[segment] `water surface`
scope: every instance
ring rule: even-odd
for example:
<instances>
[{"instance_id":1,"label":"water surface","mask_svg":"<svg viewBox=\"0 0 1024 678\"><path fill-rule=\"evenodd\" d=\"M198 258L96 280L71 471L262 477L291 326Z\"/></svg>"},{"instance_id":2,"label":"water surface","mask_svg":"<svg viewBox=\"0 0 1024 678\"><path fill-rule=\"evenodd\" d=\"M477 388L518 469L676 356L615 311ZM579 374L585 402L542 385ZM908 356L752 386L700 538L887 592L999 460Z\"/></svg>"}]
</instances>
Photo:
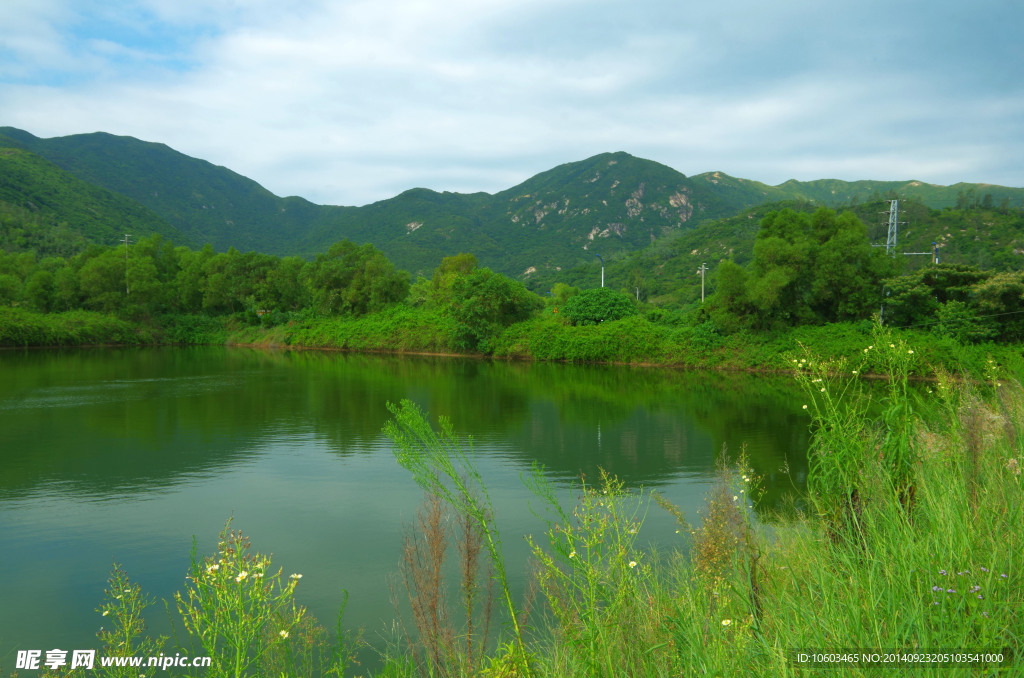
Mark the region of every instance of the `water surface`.
<instances>
[{"instance_id":1,"label":"water surface","mask_svg":"<svg viewBox=\"0 0 1024 678\"><path fill-rule=\"evenodd\" d=\"M458 433L472 435L480 469L489 486L517 589L522 587L528 557L522 536L544 532L519 477L538 461L559 487L596 479L602 467L633 488L657 489L695 520L724 447L734 453L744 446L756 471L766 477L765 507L777 506L805 483L808 424L798 389L790 378L659 369L496 362L447 358L371 356L326 352L270 352L245 349L191 348L0 351L0 658L0 670L10 672L16 649L95 648L101 617L97 612L111 565L117 561L149 594L168 600L183 586L194 534L200 554L214 552L217 536L228 517L287 573L303 573L298 599L331 628L345 589L351 594L345 625L365 628L367 638L380 645L395 615L387 581L398 569L404 527L413 521L423 494L395 461L390 442L381 435L389 403L411 398L432 417L447 416ZM672 519L652 507L641 535L658 545L676 540ZM150 628L167 633L171 626L161 606L150 611Z\"/></svg>"}]
</instances>

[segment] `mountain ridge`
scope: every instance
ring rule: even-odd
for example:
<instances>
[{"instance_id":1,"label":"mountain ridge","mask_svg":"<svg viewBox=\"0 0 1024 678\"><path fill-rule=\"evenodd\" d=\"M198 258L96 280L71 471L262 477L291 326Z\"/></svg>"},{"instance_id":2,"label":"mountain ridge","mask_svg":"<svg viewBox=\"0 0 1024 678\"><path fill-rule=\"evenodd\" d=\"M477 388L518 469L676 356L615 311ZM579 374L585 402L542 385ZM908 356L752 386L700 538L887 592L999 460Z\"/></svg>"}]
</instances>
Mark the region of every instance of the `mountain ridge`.
<instances>
[{"instance_id":1,"label":"mountain ridge","mask_svg":"<svg viewBox=\"0 0 1024 678\"><path fill-rule=\"evenodd\" d=\"M473 252L484 266L524 279L540 271L556 272L594 258L595 251L605 257L638 250L666 236L767 203L798 199L824 205L848 204L890 192L942 206L954 204L970 192L985 191L993 200L1024 204L1024 189L962 182L945 188L916 181L879 182L825 179L806 182L790 180L777 187L715 171L689 177L668 166L618 151L559 165L494 194L442 192L414 187L390 198L359 207L319 205L298 196L278 197L255 181L225 168L181 153L164 144L101 132L43 139L16 128L0 127L0 146L15 147L34 154L80 181L132 200L170 226L164 234L195 248L209 242L218 250L233 248L283 255L314 256L342 238L375 244L398 266L416 274L428 275L442 257L464 251Z\"/></svg>"}]
</instances>

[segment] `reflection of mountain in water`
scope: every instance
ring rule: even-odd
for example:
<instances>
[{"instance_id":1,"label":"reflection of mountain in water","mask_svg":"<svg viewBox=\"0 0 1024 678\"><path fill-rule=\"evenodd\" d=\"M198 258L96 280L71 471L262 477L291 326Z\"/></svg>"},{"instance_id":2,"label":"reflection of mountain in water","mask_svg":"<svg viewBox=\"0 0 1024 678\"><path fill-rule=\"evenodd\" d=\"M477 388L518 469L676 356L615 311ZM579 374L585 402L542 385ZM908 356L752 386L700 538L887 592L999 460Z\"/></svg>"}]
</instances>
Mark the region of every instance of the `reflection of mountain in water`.
<instances>
[{"instance_id":1,"label":"reflection of mountain in water","mask_svg":"<svg viewBox=\"0 0 1024 678\"><path fill-rule=\"evenodd\" d=\"M317 439L339 455L379 452L387 402L411 398L433 417L448 416L456 429L526 465L538 460L557 478L595 477L601 467L632 485L657 485L679 475L709 475L723 444L735 454L743 443L757 472L771 474L787 459L796 478L806 474L807 427L798 407L795 387L789 379L643 368L495 362L459 359L357 355L327 352L282 352L198 347L182 348L7 352L0 355L0 427L7 443L0 461L0 496L19 496L42 484L59 482L66 491L94 496L165 488L184 476L215 473L241 463L290 438Z\"/></svg>"}]
</instances>

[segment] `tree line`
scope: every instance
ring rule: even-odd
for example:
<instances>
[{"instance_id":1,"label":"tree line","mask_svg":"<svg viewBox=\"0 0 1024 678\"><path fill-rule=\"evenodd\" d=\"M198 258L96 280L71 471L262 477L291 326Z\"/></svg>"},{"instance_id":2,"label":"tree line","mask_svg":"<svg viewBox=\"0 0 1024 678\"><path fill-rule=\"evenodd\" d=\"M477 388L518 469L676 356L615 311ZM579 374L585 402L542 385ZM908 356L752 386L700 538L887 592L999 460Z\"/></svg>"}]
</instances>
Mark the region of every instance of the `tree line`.
<instances>
[{"instance_id":1,"label":"tree line","mask_svg":"<svg viewBox=\"0 0 1024 678\"><path fill-rule=\"evenodd\" d=\"M527 290L522 283L480 266L474 255L463 253L443 259L430 278L420 277L413 281L372 245L342 240L311 260L237 251L215 252L210 245L198 250L177 246L156 234L116 246L89 245L71 256L37 256L34 252L0 251L0 306L17 306L42 313L87 309L143 323L168 314L233 315L254 323L274 324L302 317L362 316L397 303L440 313L450 322L455 348L486 351L501 329L544 310L552 319L572 325L593 324L638 314L655 323L697 326L721 335L744 331L769 332L796 326L867 320L879 317L892 326L921 327L967 342L1024 340L1024 274L1014 271L993 272L962 265L925 266L906 275L899 270L904 261L870 245L866 227L854 213L821 208L812 213L784 209L770 212L759 221L751 259L743 266L727 258L710 274L708 302L670 311L647 304L620 290L585 290L558 282L544 298Z\"/></svg>"}]
</instances>

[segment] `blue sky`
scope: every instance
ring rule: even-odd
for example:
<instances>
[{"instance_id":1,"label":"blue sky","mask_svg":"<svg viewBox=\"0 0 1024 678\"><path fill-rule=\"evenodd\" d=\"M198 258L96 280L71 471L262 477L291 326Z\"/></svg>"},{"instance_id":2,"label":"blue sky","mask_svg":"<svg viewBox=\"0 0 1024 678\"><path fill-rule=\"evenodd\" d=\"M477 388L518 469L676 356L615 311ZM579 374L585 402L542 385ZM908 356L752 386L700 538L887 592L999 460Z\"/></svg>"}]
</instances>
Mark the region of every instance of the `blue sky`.
<instances>
[{"instance_id":1,"label":"blue sky","mask_svg":"<svg viewBox=\"0 0 1024 678\"><path fill-rule=\"evenodd\" d=\"M607 151L623 151L662 162L688 175L714 170L775 185L789 179L918 180L942 184L969 181L1024 187L1024 4L1015 0L921 1L723 0L700 2L648 0L294 0L4 0L0 5L0 122L45 137L100 131L159 142L248 176L279 195L300 195L318 203L361 205L416 187L465 192L503 190L545 169Z\"/></svg>"}]
</instances>

